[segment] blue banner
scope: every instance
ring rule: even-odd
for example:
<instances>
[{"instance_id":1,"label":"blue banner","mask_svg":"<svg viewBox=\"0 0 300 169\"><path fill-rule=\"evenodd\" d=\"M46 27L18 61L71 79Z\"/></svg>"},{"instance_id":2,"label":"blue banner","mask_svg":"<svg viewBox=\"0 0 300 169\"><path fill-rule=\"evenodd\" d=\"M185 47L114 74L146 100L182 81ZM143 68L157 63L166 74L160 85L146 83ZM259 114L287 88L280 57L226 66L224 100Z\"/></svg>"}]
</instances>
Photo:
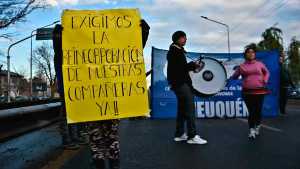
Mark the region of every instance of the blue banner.
<instances>
[{"instance_id":1,"label":"blue banner","mask_svg":"<svg viewBox=\"0 0 300 169\"><path fill-rule=\"evenodd\" d=\"M196 97L195 102L197 117L202 118L223 118L248 117L248 110L241 96L241 79L238 80L230 80L224 89L214 96L208 97ZM166 58L167 50L158 49L153 47L152 50L152 65L153 71L151 79L151 98L152 118L172 118L176 117L177 105L176 96L169 88L166 76L167 72L167 62ZM257 59L263 62L270 72L270 78L267 87L271 92L271 93L265 96L262 113L264 117L273 117L278 115L279 79L279 55L277 51L267 51L265 52L257 52ZM244 62L244 58L242 53L234 53L229 55L226 53L195 53L191 52L187 54L188 58L186 59L192 58L196 59L200 56L209 57L222 61L227 72L227 76L230 77L234 72L233 68Z\"/></svg>"}]
</instances>

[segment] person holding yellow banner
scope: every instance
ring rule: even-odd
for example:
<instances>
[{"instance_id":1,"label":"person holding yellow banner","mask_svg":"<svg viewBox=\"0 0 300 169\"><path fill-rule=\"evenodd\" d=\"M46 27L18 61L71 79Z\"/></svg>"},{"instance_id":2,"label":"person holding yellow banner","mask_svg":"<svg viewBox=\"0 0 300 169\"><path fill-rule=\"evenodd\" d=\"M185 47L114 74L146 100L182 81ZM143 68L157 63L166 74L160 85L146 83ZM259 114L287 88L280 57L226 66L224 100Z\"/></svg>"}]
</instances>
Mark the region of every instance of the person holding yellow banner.
<instances>
[{"instance_id":1,"label":"person holding yellow banner","mask_svg":"<svg viewBox=\"0 0 300 169\"><path fill-rule=\"evenodd\" d=\"M120 147L118 129L120 120L116 119L113 120L107 120L91 122L90 121L89 125L90 145L92 153L94 164L95 164L97 169L104 169L105 167L105 160L108 159L109 161L110 169L119 169L120 167ZM146 22L145 20L141 20L142 35L142 39L143 47L144 47L148 38L149 32L150 27L149 26Z\"/></svg>"},{"instance_id":2,"label":"person holding yellow banner","mask_svg":"<svg viewBox=\"0 0 300 169\"><path fill-rule=\"evenodd\" d=\"M88 127L89 139L90 148L92 153L93 162L97 169L102 169L106 168L105 165L105 160L108 160L110 169L120 169L120 147L118 130L120 119L112 119L114 120L109 120L95 121L86 123ZM60 35L54 42L54 49L55 53L56 65L58 71L57 73L61 75L62 74L61 70L62 64L62 38ZM144 47L148 38L150 26L142 19L140 25L142 29L142 43L143 47ZM63 77L57 79L61 87L63 86ZM62 28L61 26L59 33L61 35ZM63 96L64 91L60 91L61 95ZM63 108L65 103L63 102Z\"/></svg>"},{"instance_id":3,"label":"person holding yellow banner","mask_svg":"<svg viewBox=\"0 0 300 169\"><path fill-rule=\"evenodd\" d=\"M75 150L81 148L77 145L84 145L88 143L80 136L80 134L78 128L78 124L67 124L66 116L66 112L64 96L64 91L62 75L62 27L60 24L56 24L54 28L52 37L54 52L54 66L56 74L57 84L57 90L59 94L61 99L60 116L62 119L59 126L60 130L60 133L62 137L62 142L64 149L73 150Z\"/></svg>"}]
</instances>

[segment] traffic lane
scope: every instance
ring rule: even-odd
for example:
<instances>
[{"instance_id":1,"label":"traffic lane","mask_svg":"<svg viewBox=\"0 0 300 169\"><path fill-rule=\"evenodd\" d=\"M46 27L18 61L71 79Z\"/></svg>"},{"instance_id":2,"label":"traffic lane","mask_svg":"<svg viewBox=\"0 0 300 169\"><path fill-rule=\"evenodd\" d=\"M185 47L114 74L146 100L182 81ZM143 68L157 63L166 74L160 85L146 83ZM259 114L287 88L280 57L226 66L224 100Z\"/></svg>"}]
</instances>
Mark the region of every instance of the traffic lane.
<instances>
[{"instance_id":1,"label":"traffic lane","mask_svg":"<svg viewBox=\"0 0 300 169\"><path fill-rule=\"evenodd\" d=\"M300 119L296 112L289 112L290 116L285 117L286 121L280 117L264 119L264 125L271 127L282 127L281 132L270 130L270 128L262 128L261 136L253 141L249 140L247 136L248 132L248 127L247 123L236 119L216 119L204 120L198 119L197 124L198 130L201 136L208 140L208 145L189 145L185 143L175 143L173 140L173 135L175 124L175 120L139 120L131 121L123 120L120 127L121 141L121 161L122 169L134 169L138 168L149 169L208 169L231 168L251 169L255 168L272 169L295 169L300 168L299 155L300 148L299 133L292 132L300 128L296 125ZM62 169L69 169L74 168L83 169L90 166L90 154L88 148L87 149L65 163Z\"/></svg>"},{"instance_id":2,"label":"traffic lane","mask_svg":"<svg viewBox=\"0 0 300 169\"><path fill-rule=\"evenodd\" d=\"M52 126L31 132L9 140L0 144L0 163L1 169L33 169L39 168L47 163L47 161L58 156L63 151L61 145L61 137L59 133L57 124Z\"/></svg>"},{"instance_id":3,"label":"traffic lane","mask_svg":"<svg viewBox=\"0 0 300 169\"><path fill-rule=\"evenodd\" d=\"M188 145L184 143L177 144L172 141L175 123L172 121L165 120L159 121L152 121L151 124L132 124L137 126L128 128L121 138L127 137L123 141L121 152L122 152L122 160L124 168L147 168L151 169L158 168L166 169L171 168L175 169L212 168L243 168L247 169L258 168L270 169L295 168L300 167L298 155L299 149L298 133L282 133L269 130L263 129L261 137L254 141L250 141L247 137L248 132L248 128L247 124L233 119L231 120L198 120L198 126L200 127L201 135L209 141L208 145L201 146L197 145Z\"/></svg>"}]
</instances>

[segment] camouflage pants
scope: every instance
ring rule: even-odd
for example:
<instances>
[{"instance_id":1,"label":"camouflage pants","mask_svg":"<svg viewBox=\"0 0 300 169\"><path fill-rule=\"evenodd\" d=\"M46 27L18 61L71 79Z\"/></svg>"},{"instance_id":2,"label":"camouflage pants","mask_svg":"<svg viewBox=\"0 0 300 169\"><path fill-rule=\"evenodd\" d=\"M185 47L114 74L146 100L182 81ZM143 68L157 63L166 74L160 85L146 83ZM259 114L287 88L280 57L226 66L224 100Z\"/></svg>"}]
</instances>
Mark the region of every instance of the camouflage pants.
<instances>
[{"instance_id":1,"label":"camouflage pants","mask_svg":"<svg viewBox=\"0 0 300 169\"><path fill-rule=\"evenodd\" d=\"M97 160L98 159L119 159L120 155L120 147L118 130L119 126L119 120L104 120L106 121L101 121L93 122L89 123L88 128L89 138L90 142L90 146L92 153L93 159Z\"/></svg>"}]
</instances>

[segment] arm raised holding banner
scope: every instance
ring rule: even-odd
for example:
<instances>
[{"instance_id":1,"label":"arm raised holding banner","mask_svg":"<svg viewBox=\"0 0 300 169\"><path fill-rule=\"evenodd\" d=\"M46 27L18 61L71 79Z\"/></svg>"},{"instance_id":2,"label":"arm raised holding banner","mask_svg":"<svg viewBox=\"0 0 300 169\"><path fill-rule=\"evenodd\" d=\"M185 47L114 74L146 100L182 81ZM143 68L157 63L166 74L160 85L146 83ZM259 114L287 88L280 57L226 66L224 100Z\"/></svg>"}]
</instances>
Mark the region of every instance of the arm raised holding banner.
<instances>
[{"instance_id":1,"label":"arm raised holding banner","mask_svg":"<svg viewBox=\"0 0 300 169\"><path fill-rule=\"evenodd\" d=\"M142 31L142 40L143 48L144 48L148 39L150 27L147 22L143 19L141 21L140 27L141 25Z\"/></svg>"}]
</instances>

